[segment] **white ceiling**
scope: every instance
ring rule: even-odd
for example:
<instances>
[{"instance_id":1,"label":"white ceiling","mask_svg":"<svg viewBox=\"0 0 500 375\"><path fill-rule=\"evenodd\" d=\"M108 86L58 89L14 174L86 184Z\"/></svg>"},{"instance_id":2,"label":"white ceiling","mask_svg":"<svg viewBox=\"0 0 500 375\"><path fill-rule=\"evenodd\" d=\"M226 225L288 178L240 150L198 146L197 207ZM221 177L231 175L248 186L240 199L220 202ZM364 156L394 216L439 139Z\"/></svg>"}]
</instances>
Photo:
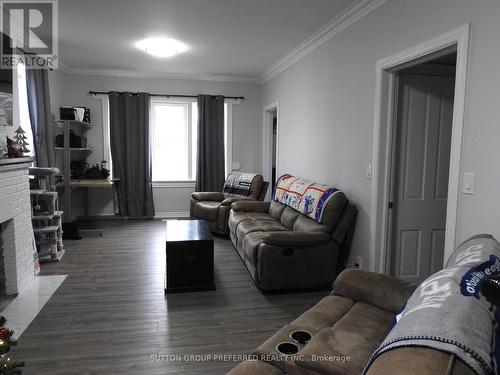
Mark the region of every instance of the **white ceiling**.
<instances>
[{"instance_id":1,"label":"white ceiling","mask_svg":"<svg viewBox=\"0 0 500 375\"><path fill-rule=\"evenodd\" d=\"M352 0L86 0L59 0L59 54L63 68L71 72L134 72L141 75L212 76L236 77L240 79L257 79L283 56L352 4ZM148 55L134 47L134 42L152 36L165 36L177 39L190 47L187 52L170 58L162 59Z\"/></svg>"}]
</instances>

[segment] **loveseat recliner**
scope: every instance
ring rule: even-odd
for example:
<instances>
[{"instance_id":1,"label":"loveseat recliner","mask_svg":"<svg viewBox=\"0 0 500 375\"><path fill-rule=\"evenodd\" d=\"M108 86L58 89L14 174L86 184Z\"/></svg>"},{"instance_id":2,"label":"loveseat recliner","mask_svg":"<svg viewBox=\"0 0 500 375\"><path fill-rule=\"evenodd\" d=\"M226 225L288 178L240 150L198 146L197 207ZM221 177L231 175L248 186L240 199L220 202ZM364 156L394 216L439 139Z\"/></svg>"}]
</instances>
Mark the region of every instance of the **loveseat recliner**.
<instances>
[{"instance_id":1,"label":"loveseat recliner","mask_svg":"<svg viewBox=\"0 0 500 375\"><path fill-rule=\"evenodd\" d=\"M332 282L345 263L350 245L357 209L348 200L343 192L288 175L284 175L278 180L275 194L271 202L248 201L240 201L232 204L232 209L229 215L229 227L230 237L237 251L244 262L256 285L263 291L270 291L330 287ZM321 201L321 206L314 211L311 201L315 197ZM288 195L284 196L280 191L286 191ZM296 196L292 196L292 192L297 192ZM309 202L305 208L305 199Z\"/></svg>"},{"instance_id":2,"label":"loveseat recliner","mask_svg":"<svg viewBox=\"0 0 500 375\"><path fill-rule=\"evenodd\" d=\"M251 174L245 173L233 172L229 174L222 192L194 192L191 194L190 207L190 217L205 220L210 231L214 233L225 235L229 235L228 222L228 218L232 203L243 200L251 200L264 199L268 187L268 183L263 181L263 176L259 174Z\"/></svg>"},{"instance_id":3,"label":"loveseat recliner","mask_svg":"<svg viewBox=\"0 0 500 375\"><path fill-rule=\"evenodd\" d=\"M448 259L445 268L431 276L419 285L413 284L382 274L349 267L337 276L333 285L333 291L292 322L282 328L248 355L248 359L229 371L226 375L390 375L394 374L415 375L465 375L498 373L496 369L498 340L496 336L498 324L496 288L485 294L484 284L490 274L496 280L500 275L500 244L490 234L480 234L470 238L458 246ZM292 334L297 331L309 333L308 340L297 342ZM283 342L295 347L293 352L283 353Z\"/></svg>"},{"instance_id":4,"label":"loveseat recliner","mask_svg":"<svg viewBox=\"0 0 500 375\"><path fill-rule=\"evenodd\" d=\"M380 274L357 269L346 269L337 277L331 294L323 299L292 322L281 329L252 352L251 359L243 362L230 371L227 375L339 375L361 374L371 355L384 339L393 326L396 315L417 286ZM417 375L473 375L473 371L457 358L450 354L423 347L402 347L381 355L372 365L366 375L385 375L394 374ZM277 352L277 347L280 343L292 341L289 334L297 330L307 331L314 337L305 345L299 345L299 352L294 356L286 357Z\"/></svg>"},{"instance_id":5,"label":"loveseat recliner","mask_svg":"<svg viewBox=\"0 0 500 375\"><path fill-rule=\"evenodd\" d=\"M260 374L293 375L333 374L337 375L360 374L371 355L375 351L390 329L396 315L417 286L387 276L358 269L345 269L336 279L331 293L288 325L282 328L252 352L252 358L261 360L244 362L228 373L228 375L256 375ZM296 330L305 331L311 334L312 338L307 344L299 345L297 356L283 356L276 350L279 344L285 342L293 342L289 335ZM386 375L399 373L389 371Z\"/></svg>"}]
</instances>

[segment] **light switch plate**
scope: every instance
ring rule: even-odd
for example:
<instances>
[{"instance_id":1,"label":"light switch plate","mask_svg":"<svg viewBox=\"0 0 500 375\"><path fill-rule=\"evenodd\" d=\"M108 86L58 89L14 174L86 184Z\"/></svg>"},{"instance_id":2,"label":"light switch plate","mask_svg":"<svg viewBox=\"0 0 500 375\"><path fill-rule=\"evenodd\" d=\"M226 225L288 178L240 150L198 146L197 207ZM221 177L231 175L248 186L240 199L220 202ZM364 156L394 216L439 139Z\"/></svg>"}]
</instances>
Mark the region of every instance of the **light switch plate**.
<instances>
[{"instance_id":1,"label":"light switch plate","mask_svg":"<svg viewBox=\"0 0 500 375\"><path fill-rule=\"evenodd\" d=\"M356 256L356 262L359 266L360 269L364 268L363 267L363 260L361 256Z\"/></svg>"},{"instance_id":2,"label":"light switch plate","mask_svg":"<svg viewBox=\"0 0 500 375\"><path fill-rule=\"evenodd\" d=\"M368 164L366 168L365 174L365 178L368 179L372 179L372 164Z\"/></svg>"},{"instance_id":3,"label":"light switch plate","mask_svg":"<svg viewBox=\"0 0 500 375\"><path fill-rule=\"evenodd\" d=\"M240 168L240 163L237 161L233 161L232 164L232 170L239 170Z\"/></svg>"},{"instance_id":4,"label":"light switch plate","mask_svg":"<svg viewBox=\"0 0 500 375\"><path fill-rule=\"evenodd\" d=\"M474 173L464 173L463 182L463 193L466 194L472 195L475 193L474 180Z\"/></svg>"}]
</instances>

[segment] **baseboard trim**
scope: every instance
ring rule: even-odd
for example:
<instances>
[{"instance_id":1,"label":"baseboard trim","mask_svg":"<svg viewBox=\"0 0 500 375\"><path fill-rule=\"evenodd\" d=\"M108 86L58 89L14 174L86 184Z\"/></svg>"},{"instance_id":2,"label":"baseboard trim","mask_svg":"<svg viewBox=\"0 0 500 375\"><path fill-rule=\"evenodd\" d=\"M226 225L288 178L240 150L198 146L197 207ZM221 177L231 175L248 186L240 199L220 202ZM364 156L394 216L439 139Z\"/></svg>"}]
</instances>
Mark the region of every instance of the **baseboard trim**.
<instances>
[{"instance_id":1,"label":"baseboard trim","mask_svg":"<svg viewBox=\"0 0 500 375\"><path fill-rule=\"evenodd\" d=\"M93 221L100 220L98 221L107 220L119 220L123 219L123 218L113 214L96 214L98 215L81 216L77 216L76 219L77 222L84 222Z\"/></svg>"},{"instance_id":2,"label":"baseboard trim","mask_svg":"<svg viewBox=\"0 0 500 375\"><path fill-rule=\"evenodd\" d=\"M155 215L155 219L165 219L184 218L188 218L190 217L190 213L188 212L156 212Z\"/></svg>"},{"instance_id":3,"label":"baseboard trim","mask_svg":"<svg viewBox=\"0 0 500 375\"><path fill-rule=\"evenodd\" d=\"M76 220L81 222L96 221L120 220L127 220L142 219L144 218L135 218L121 217L116 215L104 214L99 215L83 216L78 216ZM184 211L182 212L156 212L153 219L165 219L186 218L190 217L190 211Z\"/></svg>"}]
</instances>

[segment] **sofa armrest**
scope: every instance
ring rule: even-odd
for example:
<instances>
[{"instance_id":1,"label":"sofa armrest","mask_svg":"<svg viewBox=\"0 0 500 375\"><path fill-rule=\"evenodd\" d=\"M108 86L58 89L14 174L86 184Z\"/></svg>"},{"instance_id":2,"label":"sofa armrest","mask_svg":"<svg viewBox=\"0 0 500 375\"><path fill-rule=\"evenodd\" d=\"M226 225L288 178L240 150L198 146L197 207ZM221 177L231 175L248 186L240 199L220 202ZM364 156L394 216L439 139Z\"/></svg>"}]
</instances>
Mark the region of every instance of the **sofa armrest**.
<instances>
[{"instance_id":1,"label":"sofa armrest","mask_svg":"<svg viewBox=\"0 0 500 375\"><path fill-rule=\"evenodd\" d=\"M434 375L438 374L461 375L472 375L476 373L461 360L453 354L426 347L411 347L399 347L379 355L367 370L366 375L379 375L394 374L417 375ZM425 365L421 364L423 359L425 359Z\"/></svg>"},{"instance_id":2,"label":"sofa armrest","mask_svg":"<svg viewBox=\"0 0 500 375\"><path fill-rule=\"evenodd\" d=\"M335 242L340 246L341 246L343 242L350 230L353 230L353 226L354 226L357 214L357 209L353 204L348 203L345 208L341 216L335 226L332 233L332 237Z\"/></svg>"},{"instance_id":3,"label":"sofa armrest","mask_svg":"<svg viewBox=\"0 0 500 375\"><path fill-rule=\"evenodd\" d=\"M265 213L269 212L269 210L270 202L266 202L251 200L243 200L245 201L240 201L236 202L231 205L232 210L236 212L258 212Z\"/></svg>"},{"instance_id":4,"label":"sofa armrest","mask_svg":"<svg viewBox=\"0 0 500 375\"><path fill-rule=\"evenodd\" d=\"M220 192L193 192L190 197L197 201L211 201L222 202L225 198L224 194Z\"/></svg>"},{"instance_id":5,"label":"sofa armrest","mask_svg":"<svg viewBox=\"0 0 500 375\"><path fill-rule=\"evenodd\" d=\"M243 196L238 197L238 196L234 197L230 197L225 199L221 202L221 206L231 206L233 203L241 201L257 201L255 200L257 199Z\"/></svg>"},{"instance_id":6,"label":"sofa armrest","mask_svg":"<svg viewBox=\"0 0 500 375\"><path fill-rule=\"evenodd\" d=\"M396 314L406 302L413 292L417 285L378 273L357 269L350 268L345 270L339 274L334 283L333 290L333 294L343 296L361 302L369 304L392 312Z\"/></svg>"},{"instance_id":7,"label":"sofa armrest","mask_svg":"<svg viewBox=\"0 0 500 375\"><path fill-rule=\"evenodd\" d=\"M329 242L331 239L330 235L324 232L303 232L286 231L282 232L272 232L267 234L263 237L263 241L265 244L283 247L294 248L320 245Z\"/></svg>"}]
</instances>

